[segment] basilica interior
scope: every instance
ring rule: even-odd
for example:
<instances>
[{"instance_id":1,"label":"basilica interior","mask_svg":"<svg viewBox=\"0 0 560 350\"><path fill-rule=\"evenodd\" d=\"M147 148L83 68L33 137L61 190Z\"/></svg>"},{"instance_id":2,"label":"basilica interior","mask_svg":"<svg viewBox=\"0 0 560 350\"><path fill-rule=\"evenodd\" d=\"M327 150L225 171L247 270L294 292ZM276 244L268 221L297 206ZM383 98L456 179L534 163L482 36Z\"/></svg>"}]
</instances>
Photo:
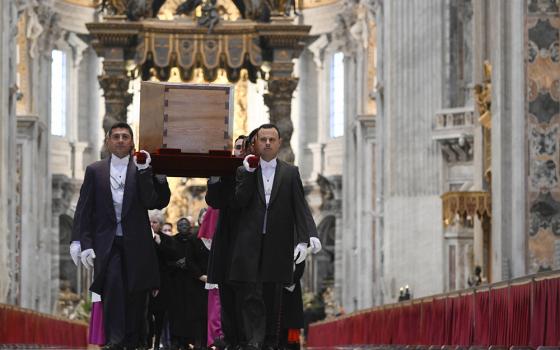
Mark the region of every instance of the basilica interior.
<instances>
[{"instance_id":1,"label":"basilica interior","mask_svg":"<svg viewBox=\"0 0 560 350\"><path fill-rule=\"evenodd\" d=\"M405 295L413 299L472 289L474 277L487 285L559 271L560 265L560 40L560 4L559 0L267 0L271 11L261 11L258 1L194 0L17 0L0 2L0 197L0 303L75 320L87 321L89 270L75 267L68 253L75 210L86 166L104 156L103 137L113 123L124 120L139 131L140 81L155 81L234 84L235 92L233 139L268 121L279 126L283 140L279 158L298 166L323 248L322 252L308 258L303 284L305 305L312 307L314 298L321 298L327 318L396 303ZM205 204L206 178L170 178L172 198L164 213L167 222L175 223L180 217L195 217Z\"/></svg>"}]
</instances>

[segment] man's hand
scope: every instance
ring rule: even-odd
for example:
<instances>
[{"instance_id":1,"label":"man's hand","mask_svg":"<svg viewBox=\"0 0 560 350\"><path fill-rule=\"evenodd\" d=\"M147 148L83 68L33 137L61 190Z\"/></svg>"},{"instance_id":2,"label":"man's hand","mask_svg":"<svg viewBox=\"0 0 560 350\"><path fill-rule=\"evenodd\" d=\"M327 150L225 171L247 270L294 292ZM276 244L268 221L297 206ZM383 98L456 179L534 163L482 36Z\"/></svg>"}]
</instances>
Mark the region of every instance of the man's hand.
<instances>
[{"instance_id":1,"label":"man's hand","mask_svg":"<svg viewBox=\"0 0 560 350\"><path fill-rule=\"evenodd\" d=\"M79 241L72 241L70 245L70 249L69 249L72 260L77 267L80 258L81 250L81 246Z\"/></svg>"},{"instance_id":2,"label":"man's hand","mask_svg":"<svg viewBox=\"0 0 560 350\"><path fill-rule=\"evenodd\" d=\"M93 249L87 249L81 252L81 260L82 264L87 268L85 269L89 269L94 267L94 260L96 257L95 253L94 253Z\"/></svg>"},{"instance_id":3,"label":"man's hand","mask_svg":"<svg viewBox=\"0 0 560 350\"><path fill-rule=\"evenodd\" d=\"M257 168L259 163L259 157L251 154L247 156L246 156L243 162L244 167L246 171L250 172L254 172Z\"/></svg>"},{"instance_id":4,"label":"man's hand","mask_svg":"<svg viewBox=\"0 0 560 350\"><path fill-rule=\"evenodd\" d=\"M148 152L144 150L140 150L139 152L135 152L133 159L134 162L138 170L143 170L148 168L151 161L151 157L149 153Z\"/></svg>"},{"instance_id":5,"label":"man's hand","mask_svg":"<svg viewBox=\"0 0 560 350\"><path fill-rule=\"evenodd\" d=\"M161 243L161 238L159 234L155 233L153 235L154 240L156 243L156 244L160 245Z\"/></svg>"},{"instance_id":6,"label":"man's hand","mask_svg":"<svg viewBox=\"0 0 560 350\"><path fill-rule=\"evenodd\" d=\"M199 277L199 280L205 283L207 282L207 275L203 275Z\"/></svg>"},{"instance_id":7,"label":"man's hand","mask_svg":"<svg viewBox=\"0 0 560 350\"><path fill-rule=\"evenodd\" d=\"M310 237L310 245L312 254L316 254L321 251L322 247L320 240L316 237Z\"/></svg>"},{"instance_id":8,"label":"man's hand","mask_svg":"<svg viewBox=\"0 0 560 350\"><path fill-rule=\"evenodd\" d=\"M295 264L298 264L304 261L306 257L307 253L307 244L305 243L300 243L295 247L294 252L294 258Z\"/></svg>"}]
</instances>

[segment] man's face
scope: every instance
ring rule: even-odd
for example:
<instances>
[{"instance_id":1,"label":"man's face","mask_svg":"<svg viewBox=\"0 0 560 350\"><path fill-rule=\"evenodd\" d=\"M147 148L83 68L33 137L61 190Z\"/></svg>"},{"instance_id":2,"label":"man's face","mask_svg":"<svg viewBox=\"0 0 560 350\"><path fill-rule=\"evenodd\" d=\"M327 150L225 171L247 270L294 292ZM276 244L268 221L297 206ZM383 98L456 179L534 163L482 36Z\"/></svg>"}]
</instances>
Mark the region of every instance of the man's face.
<instances>
[{"instance_id":1,"label":"man's face","mask_svg":"<svg viewBox=\"0 0 560 350\"><path fill-rule=\"evenodd\" d=\"M234 149L234 156L237 157L241 157L241 158L245 156L244 148L243 147L244 143L244 139L239 139L235 142Z\"/></svg>"},{"instance_id":2,"label":"man's face","mask_svg":"<svg viewBox=\"0 0 560 350\"><path fill-rule=\"evenodd\" d=\"M256 139L255 145L255 149L260 156L262 158L266 161L270 161L277 156L281 143L278 133L275 128L271 128L267 129L260 129L257 134Z\"/></svg>"},{"instance_id":3,"label":"man's face","mask_svg":"<svg viewBox=\"0 0 560 350\"><path fill-rule=\"evenodd\" d=\"M171 236L173 235L172 230L172 226L169 224L164 224L162 228L162 233L164 233L166 235Z\"/></svg>"},{"instance_id":4,"label":"man's face","mask_svg":"<svg viewBox=\"0 0 560 350\"><path fill-rule=\"evenodd\" d=\"M182 234L188 233L188 232L190 228L190 224L186 219L182 219L177 222L177 228L179 232L180 233L184 233Z\"/></svg>"},{"instance_id":5,"label":"man's face","mask_svg":"<svg viewBox=\"0 0 560 350\"><path fill-rule=\"evenodd\" d=\"M160 230L161 226L160 222L157 218L153 217L151 218L150 219L150 223L152 230L156 233L158 233Z\"/></svg>"},{"instance_id":6,"label":"man's face","mask_svg":"<svg viewBox=\"0 0 560 350\"><path fill-rule=\"evenodd\" d=\"M247 147L245 153L247 155L252 154L256 155L256 152L254 148L254 140L253 142L249 141L247 141ZM253 141L255 138L254 136Z\"/></svg>"},{"instance_id":7,"label":"man's face","mask_svg":"<svg viewBox=\"0 0 560 350\"><path fill-rule=\"evenodd\" d=\"M107 143L109 151L117 157L122 158L130 154L133 148L133 142L132 137L129 131L125 128L116 128L111 131L111 135L108 138Z\"/></svg>"}]
</instances>

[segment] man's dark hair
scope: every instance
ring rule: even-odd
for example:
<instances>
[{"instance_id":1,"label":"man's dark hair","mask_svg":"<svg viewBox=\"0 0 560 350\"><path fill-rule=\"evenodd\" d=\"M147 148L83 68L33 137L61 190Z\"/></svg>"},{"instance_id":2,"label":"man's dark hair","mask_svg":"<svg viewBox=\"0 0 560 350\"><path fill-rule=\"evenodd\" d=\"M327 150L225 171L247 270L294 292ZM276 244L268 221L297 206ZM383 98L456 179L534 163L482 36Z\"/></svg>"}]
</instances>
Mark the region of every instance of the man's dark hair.
<instances>
[{"instance_id":1,"label":"man's dark hair","mask_svg":"<svg viewBox=\"0 0 560 350\"><path fill-rule=\"evenodd\" d=\"M172 223L166 222L161 226L163 226L168 225L172 227L173 226Z\"/></svg>"},{"instance_id":2,"label":"man's dark hair","mask_svg":"<svg viewBox=\"0 0 560 350\"><path fill-rule=\"evenodd\" d=\"M275 124L269 123L268 124L264 124L260 126L257 130L257 135L259 130L260 131L262 129L269 129L273 128L277 131L279 139L281 138L281 136L280 132L278 128Z\"/></svg>"},{"instance_id":3,"label":"man's dark hair","mask_svg":"<svg viewBox=\"0 0 560 350\"><path fill-rule=\"evenodd\" d=\"M186 221L188 223L190 224L188 225L192 224L189 219L185 217L182 217L178 219L177 222L178 223L182 221Z\"/></svg>"},{"instance_id":4,"label":"man's dark hair","mask_svg":"<svg viewBox=\"0 0 560 350\"><path fill-rule=\"evenodd\" d=\"M127 129L130 134L131 138L134 139L133 132L133 131L129 124L125 122L118 122L114 124L113 124L109 130L108 132L108 136L109 138L112 134L112 131L115 129L120 128Z\"/></svg>"},{"instance_id":5,"label":"man's dark hair","mask_svg":"<svg viewBox=\"0 0 560 350\"><path fill-rule=\"evenodd\" d=\"M253 130L252 130L246 138L245 141L245 149L248 150L250 146L253 141L254 138L258 131L258 128L257 128Z\"/></svg>"}]
</instances>

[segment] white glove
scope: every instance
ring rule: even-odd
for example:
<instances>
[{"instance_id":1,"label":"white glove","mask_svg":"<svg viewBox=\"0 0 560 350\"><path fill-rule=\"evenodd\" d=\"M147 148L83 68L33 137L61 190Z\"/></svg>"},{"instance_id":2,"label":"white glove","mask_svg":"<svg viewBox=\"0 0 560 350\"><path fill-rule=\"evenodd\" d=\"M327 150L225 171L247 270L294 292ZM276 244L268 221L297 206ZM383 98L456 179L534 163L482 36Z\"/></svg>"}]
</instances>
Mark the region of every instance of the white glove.
<instances>
[{"instance_id":1,"label":"white glove","mask_svg":"<svg viewBox=\"0 0 560 350\"><path fill-rule=\"evenodd\" d=\"M312 254L316 254L321 251L322 247L320 240L316 237L310 237L310 245Z\"/></svg>"},{"instance_id":2,"label":"white glove","mask_svg":"<svg viewBox=\"0 0 560 350\"><path fill-rule=\"evenodd\" d=\"M251 167L251 165L249 161L249 159L256 158L256 156L251 154L249 155L248 155L244 158L243 165L246 171L253 173L257 168L258 164L257 162L257 166L253 167Z\"/></svg>"},{"instance_id":3,"label":"white glove","mask_svg":"<svg viewBox=\"0 0 560 350\"><path fill-rule=\"evenodd\" d=\"M95 253L94 253L93 249L87 249L81 252L81 260L83 265L88 269L93 268L94 266L94 260L96 257Z\"/></svg>"},{"instance_id":4,"label":"white glove","mask_svg":"<svg viewBox=\"0 0 560 350\"><path fill-rule=\"evenodd\" d=\"M72 241L70 245L70 249L69 249L71 257L75 265L78 266L78 262L80 257L81 250L81 246L79 241Z\"/></svg>"},{"instance_id":5,"label":"white glove","mask_svg":"<svg viewBox=\"0 0 560 350\"><path fill-rule=\"evenodd\" d=\"M137 157L138 156L134 155L133 160L138 170L143 170L148 168L151 161L151 157L149 153L148 152L144 150L140 150L139 152L141 152L145 154L146 156L146 160L144 164L138 164L137 161Z\"/></svg>"},{"instance_id":6,"label":"white glove","mask_svg":"<svg viewBox=\"0 0 560 350\"><path fill-rule=\"evenodd\" d=\"M295 264L298 264L304 261L306 257L307 253L307 244L305 243L300 243L295 247L294 252L294 258Z\"/></svg>"}]
</instances>

